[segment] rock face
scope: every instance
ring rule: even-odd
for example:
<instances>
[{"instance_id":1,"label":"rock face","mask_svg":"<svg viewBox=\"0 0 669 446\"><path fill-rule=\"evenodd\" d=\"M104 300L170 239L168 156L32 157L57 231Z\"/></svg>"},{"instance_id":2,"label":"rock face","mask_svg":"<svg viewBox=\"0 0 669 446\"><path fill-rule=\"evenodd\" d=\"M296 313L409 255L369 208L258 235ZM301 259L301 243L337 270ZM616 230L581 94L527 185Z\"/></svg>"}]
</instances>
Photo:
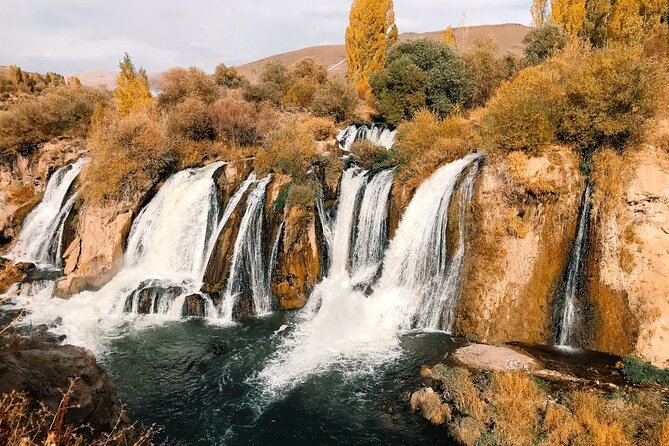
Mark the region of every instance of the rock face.
<instances>
[{"instance_id":1,"label":"rock face","mask_svg":"<svg viewBox=\"0 0 669 446\"><path fill-rule=\"evenodd\" d=\"M121 407L116 395L116 391L107 374L100 368L91 352L82 348L66 345L59 345L56 339L47 334L44 330L35 329L29 336L6 334L0 337L0 394L12 391L25 392L33 399L44 403L53 413L57 410L62 397L61 390L67 390L70 378L77 378L70 403L71 407L66 414L65 422L77 426L90 425L96 433L111 431L121 415ZM122 417L120 427L127 425L127 419Z\"/></svg>"},{"instance_id":2,"label":"rock face","mask_svg":"<svg viewBox=\"0 0 669 446\"><path fill-rule=\"evenodd\" d=\"M44 144L38 151L25 156L18 154L13 158L0 160L0 250L9 245L18 234L23 220L34 207L38 204L45 189L50 175L59 168L74 162L85 154L86 150L85 143L81 140L64 139L56 142Z\"/></svg>"},{"instance_id":3,"label":"rock face","mask_svg":"<svg viewBox=\"0 0 669 446\"><path fill-rule=\"evenodd\" d=\"M250 190L244 194L219 235L206 268L201 292L213 294L219 292L224 289L226 279L233 253L239 227L244 214L246 200ZM242 161L225 165L220 176L217 181L222 209L226 206L232 196L242 183L251 174L252 164L248 161Z\"/></svg>"},{"instance_id":4,"label":"rock face","mask_svg":"<svg viewBox=\"0 0 669 446\"><path fill-rule=\"evenodd\" d=\"M67 297L85 290L94 290L104 285L119 271L123 264L123 254L127 237L134 218L145 198L139 196L131 200L102 204L84 205L77 217L76 232L71 243L67 247L64 252L64 271L65 277L57 282L54 292L57 297Z\"/></svg>"},{"instance_id":5,"label":"rock face","mask_svg":"<svg viewBox=\"0 0 669 446\"><path fill-rule=\"evenodd\" d=\"M579 172L577 158L568 148L553 148L541 157L529 158L517 151L502 159L484 161L477 180L472 205L473 213L462 280L462 294L456 320L455 333L473 335L480 340L490 342L513 340L531 343L551 343L553 330L551 323L554 298L569 260L569 254L576 231L579 203L584 187L584 181Z\"/></svg>"},{"instance_id":6,"label":"rock face","mask_svg":"<svg viewBox=\"0 0 669 446\"><path fill-rule=\"evenodd\" d=\"M321 279L323 272L323 260L321 252L323 241L320 225L317 225L317 213L315 209L304 209L297 207L290 207L285 210L285 220L283 236L280 243L272 281L272 291L278 299L281 308L287 310L299 309L304 306L313 286Z\"/></svg>"},{"instance_id":7,"label":"rock face","mask_svg":"<svg viewBox=\"0 0 669 446\"><path fill-rule=\"evenodd\" d=\"M25 262L17 263L13 263L0 257L0 294L6 293L10 286L16 283L24 280L27 276L30 270L34 268L34 264Z\"/></svg>"},{"instance_id":8,"label":"rock face","mask_svg":"<svg viewBox=\"0 0 669 446\"><path fill-rule=\"evenodd\" d=\"M592 348L619 354L633 353L659 366L669 367L669 264L667 260L669 253L669 154L664 150L646 146L634 151L630 151L621 157L611 152L604 152L593 160L593 183L595 187L591 220L591 241L588 259L588 297L592 306Z\"/></svg>"}]
</instances>

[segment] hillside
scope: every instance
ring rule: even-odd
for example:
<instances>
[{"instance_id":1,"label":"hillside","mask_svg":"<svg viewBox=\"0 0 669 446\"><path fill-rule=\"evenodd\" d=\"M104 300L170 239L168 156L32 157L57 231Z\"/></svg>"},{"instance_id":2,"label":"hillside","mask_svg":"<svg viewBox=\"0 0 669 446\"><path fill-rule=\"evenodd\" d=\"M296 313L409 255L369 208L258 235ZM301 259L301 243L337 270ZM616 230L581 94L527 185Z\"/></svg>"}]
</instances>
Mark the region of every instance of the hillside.
<instances>
[{"instance_id":1,"label":"hillside","mask_svg":"<svg viewBox=\"0 0 669 446\"><path fill-rule=\"evenodd\" d=\"M345 45L322 45L309 47L293 51L270 56L266 58L238 66L239 72L251 80L255 79L263 66L270 61L280 61L287 65L291 65L306 57L311 57L318 63L329 67L332 74L338 75L346 72ZM501 24L499 25L485 25L454 28L454 32L459 48L465 50L478 40L483 39L492 39L498 43L502 53L509 52L520 55L524 47L522 40L531 28L520 24ZM117 72L113 70L96 70L75 74L81 81L85 85L113 88ZM423 33L405 33L400 36L400 40L413 40L423 38L439 40L443 31L435 31ZM149 78L152 86L154 86L161 73L150 73Z\"/></svg>"}]
</instances>

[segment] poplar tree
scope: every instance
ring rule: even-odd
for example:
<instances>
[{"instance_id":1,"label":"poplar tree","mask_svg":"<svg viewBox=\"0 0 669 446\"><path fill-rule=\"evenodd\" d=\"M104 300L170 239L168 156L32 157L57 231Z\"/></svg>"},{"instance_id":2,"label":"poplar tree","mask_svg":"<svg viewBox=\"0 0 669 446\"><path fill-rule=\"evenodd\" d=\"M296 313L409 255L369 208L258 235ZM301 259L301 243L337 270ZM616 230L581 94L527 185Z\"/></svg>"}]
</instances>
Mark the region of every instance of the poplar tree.
<instances>
[{"instance_id":1,"label":"poplar tree","mask_svg":"<svg viewBox=\"0 0 669 446\"><path fill-rule=\"evenodd\" d=\"M348 80L365 99L370 97L369 75L384 69L389 47L398 41L399 37L397 28L394 21L393 0L354 0L350 10L349 25L346 31L346 57L348 69Z\"/></svg>"},{"instance_id":2,"label":"poplar tree","mask_svg":"<svg viewBox=\"0 0 669 446\"><path fill-rule=\"evenodd\" d=\"M456 45L456 40L454 34L453 28L450 26L448 26L442 35L442 42L449 45L454 46Z\"/></svg>"},{"instance_id":3,"label":"poplar tree","mask_svg":"<svg viewBox=\"0 0 669 446\"><path fill-rule=\"evenodd\" d=\"M608 40L608 24L612 10L612 4L611 0L586 0L586 14L584 26L582 32L583 37L587 38L594 47L600 48L605 46Z\"/></svg>"},{"instance_id":4,"label":"poplar tree","mask_svg":"<svg viewBox=\"0 0 669 446\"><path fill-rule=\"evenodd\" d=\"M540 28L545 24L547 17L547 0L534 0L530 11L532 18L532 22L535 27Z\"/></svg>"},{"instance_id":5,"label":"poplar tree","mask_svg":"<svg viewBox=\"0 0 669 446\"><path fill-rule=\"evenodd\" d=\"M634 44L639 42L643 38L644 30L644 25L640 8L642 3L638 0L616 0L613 6L608 28L608 34L609 40Z\"/></svg>"},{"instance_id":6,"label":"poplar tree","mask_svg":"<svg viewBox=\"0 0 669 446\"><path fill-rule=\"evenodd\" d=\"M553 0L551 4L551 20L555 23L563 26L569 35L574 37L578 36L584 26L586 11L585 0Z\"/></svg>"},{"instance_id":7,"label":"poplar tree","mask_svg":"<svg viewBox=\"0 0 669 446\"><path fill-rule=\"evenodd\" d=\"M118 110L121 115L127 115L133 111L144 108L150 108L153 104L152 96L150 90L148 78L146 71L142 68L136 70L129 55L125 53L124 58L119 62L120 72L116 81L115 97Z\"/></svg>"}]
</instances>

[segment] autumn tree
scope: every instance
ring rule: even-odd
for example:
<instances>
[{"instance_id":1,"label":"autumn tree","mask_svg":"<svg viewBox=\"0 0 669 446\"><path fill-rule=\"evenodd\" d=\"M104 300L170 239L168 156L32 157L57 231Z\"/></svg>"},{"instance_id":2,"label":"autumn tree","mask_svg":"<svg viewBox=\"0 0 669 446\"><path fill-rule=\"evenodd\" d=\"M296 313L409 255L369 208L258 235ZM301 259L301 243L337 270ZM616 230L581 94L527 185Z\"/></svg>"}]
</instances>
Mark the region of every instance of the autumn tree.
<instances>
[{"instance_id":1,"label":"autumn tree","mask_svg":"<svg viewBox=\"0 0 669 446\"><path fill-rule=\"evenodd\" d=\"M638 43L643 36L643 21L640 12L640 0L618 0L614 3L608 28L608 35L610 40L629 43Z\"/></svg>"},{"instance_id":2,"label":"autumn tree","mask_svg":"<svg viewBox=\"0 0 669 446\"><path fill-rule=\"evenodd\" d=\"M545 23L547 18L547 6L548 8L547 0L534 0L530 12L531 12L532 20L533 25L538 28L542 27Z\"/></svg>"},{"instance_id":3,"label":"autumn tree","mask_svg":"<svg viewBox=\"0 0 669 446\"><path fill-rule=\"evenodd\" d=\"M348 79L357 89L363 97L370 97L369 77L371 74L382 70L385 66L388 48L397 42L399 37L397 28L394 21L393 0L354 0L350 13L350 21L346 33L346 57L348 68Z\"/></svg>"},{"instance_id":4,"label":"autumn tree","mask_svg":"<svg viewBox=\"0 0 669 446\"><path fill-rule=\"evenodd\" d=\"M121 115L127 115L133 111L148 107L153 104L149 84L148 77L145 70L141 67L138 71L134 66L129 55L125 53L124 57L119 64L120 72L117 78L116 83L115 97L118 110Z\"/></svg>"},{"instance_id":5,"label":"autumn tree","mask_svg":"<svg viewBox=\"0 0 669 446\"><path fill-rule=\"evenodd\" d=\"M570 36L575 37L580 33L584 25L586 12L586 0L553 0L551 4L551 20L555 23L563 26ZM639 0L631 0L635 2Z\"/></svg>"},{"instance_id":6,"label":"autumn tree","mask_svg":"<svg viewBox=\"0 0 669 446\"><path fill-rule=\"evenodd\" d=\"M595 47L600 48L605 46L608 40L608 24L612 10L612 4L611 0L586 0L586 14L584 24L582 31L582 36L589 41Z\"/></svg>"},{"instance_id":7,"label":"autumn tree","mask_svg":"<svg viewBox=\"0 0 669 446\"><path fill-rule=\"evenodd\" d=\"M450 26L448 26L442 35L442 42L449 45L454 46L456 45L456 40L454 34L453 28Z\"/></svg>"}]
</instances>

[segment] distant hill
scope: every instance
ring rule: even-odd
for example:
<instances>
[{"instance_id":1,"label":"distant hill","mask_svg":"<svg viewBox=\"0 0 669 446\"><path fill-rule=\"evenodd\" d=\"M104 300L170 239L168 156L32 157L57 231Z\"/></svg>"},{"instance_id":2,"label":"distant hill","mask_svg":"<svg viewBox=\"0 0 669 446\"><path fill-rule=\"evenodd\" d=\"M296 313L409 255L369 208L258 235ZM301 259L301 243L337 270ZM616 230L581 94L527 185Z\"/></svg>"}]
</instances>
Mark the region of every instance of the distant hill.
<instances>
[{"instance_id":1,"label":"distant hill","mask_svg":"<svg viewBox=\"0 0 669 446\"><path fill-rule=\"evenodd\" d=\"M345 51L345 45L323 45L310 47L271 56L263 59L238 66L239 72L251 80L255 80L264 65L270 61L281 61L287 65L291 65L306 57L312 57L317 63L329 67L332 75L342 75L346 72ZM465 50L472 46L475 41L482 39L491 39L498 43L501 52L521 55L524 48L522 41L531 28L520 24L502 24L498 25L484 25L453 28L458 48ZM118 72L114 70L96 70L75 74L84 85L99 86L110 89L114 88L115 80ZM421 33L405 33L400 36L400 40L414 40L424 38L436 40L440 39L443 31ZM149 73L150 84L155 87L161 73Z\"/></svg>"},{"instance_id":2,"label":"distant hill","mask_svg":"<svg viewBox=\"0 0 669 446\"><path fill-rule=\"evenodd\" d=\"M502 54L511 53L517 55L522 55L524 48L523 39L532 28L518 24L502 24L498 25L484 25L454 28L454 34L459 49L465 50L472 46L479 39L493 39L499 46ZM345 45L325 45L311 47L272 56L253 62L238 66L239 72L251 80L255 80L264 65L270 61L280 61L290 66L304 57L312 57L317 63L329 67L331 74L342 74L346 72L345 51ZM442 35L443 31L421 33L404 33L400 35L400 40L408 40L425 39L440 40Z\"/></svg>"}]
</instances>

